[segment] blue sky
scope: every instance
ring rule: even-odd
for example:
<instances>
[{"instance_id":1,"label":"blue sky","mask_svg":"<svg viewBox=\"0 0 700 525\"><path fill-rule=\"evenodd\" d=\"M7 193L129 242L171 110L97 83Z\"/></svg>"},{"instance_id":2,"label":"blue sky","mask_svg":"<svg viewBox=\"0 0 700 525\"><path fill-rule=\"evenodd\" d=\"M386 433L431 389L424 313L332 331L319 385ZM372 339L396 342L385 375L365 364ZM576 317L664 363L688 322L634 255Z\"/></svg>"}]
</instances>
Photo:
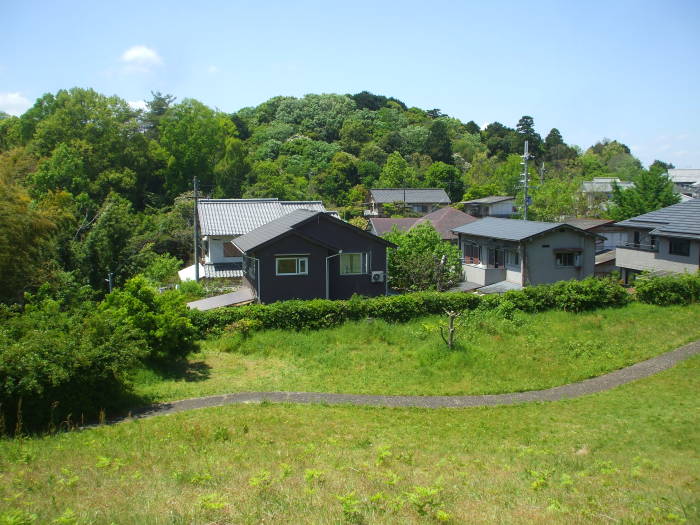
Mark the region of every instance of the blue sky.
<instances>
[{"instance_id":1,"label":"blue sky","mask_svg":"<svg viewBox=\"0 0 700 525\"><path fill-rule=\"evenodd\" d=\"M473 120L482 125L496 120L513 127L521 115L530 114L542 136L556 126L567 142L587 147L606 136L625 142L646 165L658 157L679 167L700 167L700 1L536 1L524 2L372 1L218 2L212 1L6 2L3 7L3 44L0 48L0 109L18 115L44 93L75 86L87 87L137 103L156 90L183 98L191 97L228 112L260 103L275 95L301 96L307 93L354 93L364 90L399 98L412 107L437 108L464 121Z\"/></svg>"}]
</instances>

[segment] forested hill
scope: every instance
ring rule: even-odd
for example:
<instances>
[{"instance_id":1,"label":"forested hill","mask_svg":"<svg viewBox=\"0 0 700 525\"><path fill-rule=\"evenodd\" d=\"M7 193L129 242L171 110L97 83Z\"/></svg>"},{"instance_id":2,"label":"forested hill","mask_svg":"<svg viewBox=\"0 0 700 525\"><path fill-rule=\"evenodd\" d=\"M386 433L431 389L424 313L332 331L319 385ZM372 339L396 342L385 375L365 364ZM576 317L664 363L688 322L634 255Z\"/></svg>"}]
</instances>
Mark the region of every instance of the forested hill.
<instances>
[{"instance_id":1,"label":"forested hill","mask_svg":"<svg viewBox=\"0 0 700 525\"><path fill-rule=\"evenodd\" d=\"M557 128L538 134L532 117L524 116L512 127L495 122L482 129L472 121L464 123L439 111L409 107L400 100L364 92L354 95L308 95L302 98L278 97L231 114L215 110L193 99L176 100L173 96L154 93L145 111L132 109L126 101L87 89L76 88L42 96L22 117L0 116L0 170L3 198L0 268L3 300L21 297L21 292L64 270L102 289L106 274L114 271L118 283L136 272L189 259L192 179L196 174L206 195L217 197L276 197L282 199L321 198L331 207L345 207L346 216L357 213L369 187L445 187L453 200L519 192L520 164L524 140L530 141L532 175L537 184L533 191L533 215L544 220L566 214L589 214L574 193L581 180L599 176L616 176L629 180L645 170L620 142L604 140L584 151L566 143ZM657 161L649 169L658 172L669 166Z\"/></svg>"}]
</instances>

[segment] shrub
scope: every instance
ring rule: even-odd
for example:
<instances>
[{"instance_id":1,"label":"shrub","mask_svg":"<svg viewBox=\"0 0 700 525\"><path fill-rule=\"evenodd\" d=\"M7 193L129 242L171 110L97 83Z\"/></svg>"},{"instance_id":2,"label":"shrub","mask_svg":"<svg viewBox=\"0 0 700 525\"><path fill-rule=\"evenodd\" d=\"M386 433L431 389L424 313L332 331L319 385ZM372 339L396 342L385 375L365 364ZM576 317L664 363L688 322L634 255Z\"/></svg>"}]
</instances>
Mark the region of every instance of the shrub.
<instances>
[{"instance_id":1,"label":"shrub","mask_svg":"<svg viewBox=\"0 0 700 525\"><path fill-rule=\"evenodd\" d=\"M700 301L700 272L693 274L685 274L662 277L639 277L636 281L635 286L638 299L643 302L663 306L677 304L688 304Z\"/></svg>"},{"instance_id":2,"label":"shrub","mask_svg":"<svg viewBox=\"0 0 700 525\"><path fill-rule=\"evenodd\" d=\"M22 311L5 309L0 334L0 416L4 420L8 431L15 430L18 416L23 418L23 428L34 428L63 421L71 415L73 421L80 421L82 416L95 419L102 408L108 410L118 407L129 389L129 374L147 351L147 346L139 331L95 309L88 313L83 310L63 311L61 302L48 298L38 300L34 299Z\"/></svg>"},{"instance_id":3,"label":"shrub","mask_svg":"<svg viewBox=\"0 0 700 525\"><path fill-rule=\"evenodd\" d=\"M148 345L150 358L157 360L176 357L182 357L194 350L197 331L190 319L189 311L183 301L182 294L177 291L157 292L144 277L138 276L126 282L123 288L116 290L107 296L100 307L101 311L117 320L121 324L127 326L139 332Z\"/></svg>"}]
</instances>

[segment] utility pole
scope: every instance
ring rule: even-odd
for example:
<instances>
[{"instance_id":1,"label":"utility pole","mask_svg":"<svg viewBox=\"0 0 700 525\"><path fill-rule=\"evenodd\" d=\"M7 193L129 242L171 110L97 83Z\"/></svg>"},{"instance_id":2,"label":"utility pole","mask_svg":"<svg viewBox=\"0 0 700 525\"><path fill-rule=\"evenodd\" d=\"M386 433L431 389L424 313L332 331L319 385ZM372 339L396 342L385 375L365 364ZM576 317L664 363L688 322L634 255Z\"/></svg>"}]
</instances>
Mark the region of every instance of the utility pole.
<instances>
[{"instance_id":1,"label":"utility pole","mask_svg":"<svg viewBox=\"0 0 700 525\"><path fill-rule=\"evenodd\" d=\"M540 184L543 184L544 182L545 166L544 161L542 161L540 169Z\"/></svg>"},{"instance_id":2,"label":"utility pole","mask_svg":"<svg viewBox=\"0 0 700 525\"><path fill-rule=\"evenodd\" d=\"M199 246L198 223L198 211L197 206L198 200L198 196L197 177L195 176L193 180L194 198L194 210L193 214L194 230L193 240L194 242L194 255L195 277L195 281L198 282L199 280Z\"/></svg>"},{"instance_id":3,"label":"utility pole","mask_svg":"<svg viewBox=\"0 0 700 525\"><path fill-rule=\"evenodd\" d=\"M108 272L108 279L104 279L107 283L108 281L109 293L111 293L113 289L113 272L109 271L111 272Z\"/></svg>"},{"instance_id":4,"label":"utility pole","mask_svg":"<svg viewBox=\"0 0 700 525\"><path fill-rule=\"evenodd\" d=\"M528 218L528 209L530 202L530 198L528 192L529 188L529 184L528 161L530 156L528 149L528 142L529 141L525 140L524 147L523 161L524 169L523 177L524 199L524 219L527 220Z\"/></svg>"}]
</instances>

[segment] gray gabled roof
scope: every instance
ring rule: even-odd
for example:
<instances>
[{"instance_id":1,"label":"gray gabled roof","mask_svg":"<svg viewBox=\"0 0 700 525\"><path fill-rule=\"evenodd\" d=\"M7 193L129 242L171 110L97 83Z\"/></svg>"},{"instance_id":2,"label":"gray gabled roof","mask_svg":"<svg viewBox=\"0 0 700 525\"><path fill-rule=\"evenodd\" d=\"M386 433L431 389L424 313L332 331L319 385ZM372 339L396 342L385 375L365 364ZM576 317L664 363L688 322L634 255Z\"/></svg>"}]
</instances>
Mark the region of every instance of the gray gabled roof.
<instances>
[{"instance_id":1,"label":"gray gabled roof","mask_svg":"<svg viewBox=\"0 0 700 525\"><path fill-rule=\"evenodd\" d=\"M692 199L616 223L617 225L622 226L641 228L652 229L651 234L662 236L700 239L700 199Z\"/></svg>"},{"instance_id":2,"label":"gray gabled roof","mask_svg":"<svg viewBox=\"0 0 700 525\"><path fill-rule=\"evenodd\" d=\"M201 235L206 236L220 235L235 236L247 233L262 225L298 209L306 209L314 211L327 212L321 201L280 201L276 199L200 199L198 203L198 215Z\"/></svg>"},{"instance_id":3,"label":"gray gabled roof","mask_svg":"<svg viewBox=\"0 0 700 525\"><path fill-rule=\"evenodd\" d=\"M404 202L404 198L407 204L430 203L445 204L450 204L450 200L444 189L436 188L379 188L370 190L372 200L377 203L381 203Z\"/></svg>"},{"instance_id":4,"label":"gray gabled roof","mask_svg":"<svg viewBox=\"0 0 700 525\"><path fill-rule=\"evenodd\" d=\"M586 181L582 183L582 192L587 193L612 193L614 184L616 184L622 189L628 189L634 186L634 183L630 181L624 181L618 178L612 177L599 177L594 179L591 181Z\"/></svg>"},{"instance_id":5,"label":"gray gabled roof","mask_svg":"<svg viewBox=\"0 0 700 525\"><path fill-rule=\"evenodd\" d=\"M575 230L587 235L593 235L573 226L562 223L555 223L491 217L486 217L477 221L452 229L455 233L513 241L521 241L549 231L557 228L564 227L571 230Z\"/></svg>"}]
</instances>

